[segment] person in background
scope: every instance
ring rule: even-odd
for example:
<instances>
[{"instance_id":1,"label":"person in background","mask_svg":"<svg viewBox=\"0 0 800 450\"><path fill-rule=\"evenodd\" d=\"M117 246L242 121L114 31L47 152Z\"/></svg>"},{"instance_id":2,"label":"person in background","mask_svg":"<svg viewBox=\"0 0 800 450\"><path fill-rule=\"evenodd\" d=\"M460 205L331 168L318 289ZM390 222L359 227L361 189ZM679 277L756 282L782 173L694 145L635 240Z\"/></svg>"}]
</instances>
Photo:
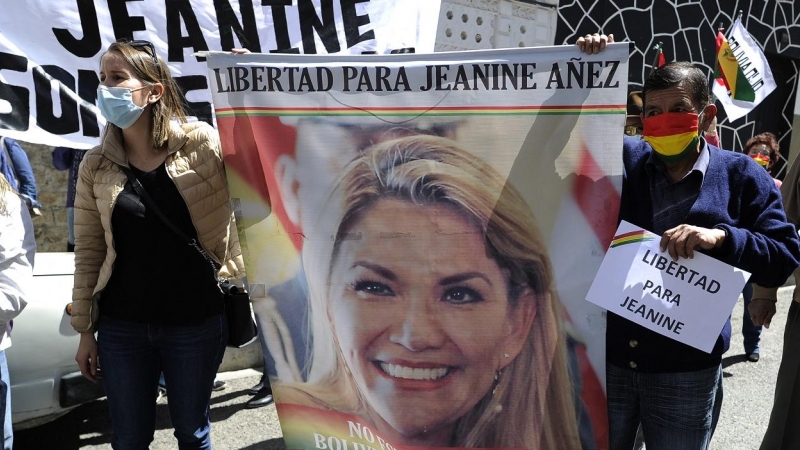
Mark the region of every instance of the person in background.
<instances>
[{"instance_id":1,"label":"person in background","mask_svg":"<svg viewBox=\"0 0 800 450\"><path fill-rule=\"evenodd\" d=\"M744 153L748 155L755 160L772 175L772 170L775 164L780 159L780 147L775 135L769 132L765 132L757 135L749 139L745 144ZM781 188L782 182L773 176L773 180L778 188Z\"/></svg>"},{"instance_id":2,"label":"person in background","mask_svg":"<svg viewBox=\"0 0 800 450\"><path fill-rule=\"evenodd\" d=\"M75 189L77 182L78 170L81 162L87 150L62 147L56 147L52 153L52 162L55 169L60 171L64 170L68 170L68 178L66 204L68 235L67 248L67 252L73 252L75 247L74 226L74 209Z\"/></svg>"},{"instance_id":3,"label":"person in background","mask_svg":"<svg viewBox=\"0 0 800 450\"><path fill-rule=\"evenodd\" d=\"M748 361L755 363L760 360L760 338L763 327L760 325L755 325L749 312L749 307L753 297L753 285L750 283L746 283L742 293L744 303L742 329L743 343L746 357Z\"/></svg>"},{"instance_id":4,"label":"person in background","mask_svg":"<svg viewBox=\"0 0 800 450\"><path fill-rule=\"evenodd\" d=\"M743 152L751 157L771 175L772 169L774 165L778 160L780 155L779 145L774 134L767 132L754 136L747 141ZM744 304L742 332L745 354L748 360L752 362L758 362L760 358L760 337L763 329L762 325L755 325L749 312L749 307L753 297L753 285L748 282L743 292ZM773 178L775 185L780 189L782 184L780 180Z\"/></svg>"},{"instance_id":5,"label":"person in background","mask_svg":"<svg viewBox=\"0 0 800 450\"><path fill-rule=\"evenodd\" d=\"M24 149L13 139L0 136L0 173L5 176L12 188L17 191L24 200L31 216L41 216L41 205L38 201L37 196L38 189L34 174L28 157Z\"/></svg>"},{"instance_id":6,"label":"person in background","mask_svg":"<svg viewBox=\"0 0 800 450\"><path fill-rule=\"evenodd\" d=\"M10 335L12 327L12 320L26 307L33 279L32 267L33 267L36 246L32 222L25 199L14 191L11 185L4 177L0 177L0 420L2 424L2 450L13 450L13 437L9 373L5 352L11 345Z\"/></svg>"},{"instance_id":7,"label":"person in background","mask_svg":"<svg viewBox=\"0 0 800 450\"><path fill-rule=\"evenodd\" d=\"M81 335L76 359L83 375L92 382L102 376L114 434L111 442L115 450L147 449L154 437L159 372L163 371L170 399L168 406L179 449L211 449L209 410L212 386L229 338L219 278L238 280L246 276L217 132L204 122L187 123L183 99L165 61L156 54L153 44L146 41L121 41L110 45L100 59L98 107L108 122L100 145L87 152L80 166L75 198L75 270L71 324ZM196 243L192 247L172 228L177 228Z\"/></svg>"},{"instance_id":8,"label":"person in background","mask_svg":"<svg viewBox=\"0 0 800 450\"><path fill-rule=\"evenodd\" d=\"M717 120L716 116L714 116L707 128L704 130L703 137L705 138L706 142L716 147L721 148L721 141L717 129Z\"/></svg>"}]
</instances>

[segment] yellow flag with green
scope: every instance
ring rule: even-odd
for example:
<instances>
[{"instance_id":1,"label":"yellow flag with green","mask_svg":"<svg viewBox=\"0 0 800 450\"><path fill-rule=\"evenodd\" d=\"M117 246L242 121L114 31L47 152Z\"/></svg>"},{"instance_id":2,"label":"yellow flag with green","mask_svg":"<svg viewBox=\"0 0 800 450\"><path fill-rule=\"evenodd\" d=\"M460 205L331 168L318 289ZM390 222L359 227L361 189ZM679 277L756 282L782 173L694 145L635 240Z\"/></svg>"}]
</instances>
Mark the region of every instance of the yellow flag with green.
<instances>
[{"instance_id":1,"label":"yellow flag with green","mask_svg":"<svg viewBox=\"0 0 800 450\"><path fill-rule=\"evenodd\" d=\"M733 52L727 40L720 30L717 37L717 61L715 73L715 78L721 78L724 82L726 87L730 92L730 96L735 99L746 101L751 101L755 100L755 92L752 85L747 81L746 77Z\"/></svg>"},{"instance_id":2,"label":"yellow flag with green","mask_svg":"<svg viewBox=\"0 0 800 450\"><path fill-rule=\"evenodd\" d=\"M738 18L733 25L727 38L720 31L717 36L716 44L717 54L715 69L715 81L712 89L714 94L723 106L729 121L734 121L744 116L754 109L761 101L775 89L776 85L767 60L758 43L746 30Z\"/></svg>"}]
</instances>

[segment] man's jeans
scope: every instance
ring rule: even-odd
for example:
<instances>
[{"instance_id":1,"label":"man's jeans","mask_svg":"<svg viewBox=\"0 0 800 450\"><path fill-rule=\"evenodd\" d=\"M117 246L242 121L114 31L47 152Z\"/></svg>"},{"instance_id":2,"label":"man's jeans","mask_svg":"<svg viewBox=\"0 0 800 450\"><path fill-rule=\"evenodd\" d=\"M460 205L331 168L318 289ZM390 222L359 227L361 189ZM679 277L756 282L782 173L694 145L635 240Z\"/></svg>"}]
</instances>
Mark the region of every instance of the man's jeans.
<instances>
[{"instance_id":1,"label":"man's jeans","mask_svg":"<svg viewBox=\"0 0 800 450\"><path fill-rule=\"evenodd\" d=\"M197 325L179 326L152 325L129 322L103 317L98 323L98 340L99 362L114 433L111 446L116 450L146 450L154 437L156 411L156 402L159 374L163 371L169 395L168 403L171 420L180 449L211 449L209 410L210 397L215 375L223 358L227 337L227 323L223 314Z\"/></svg>"},{"instance_id":2,"label":"man's jeans","mask_svg":"<svg viewBox=\"0 0 800 450\"><path fill-rule=\"evenodd\" d=\"M12 450L13 446L13 437L12 418L10 394L10 381L6 355L4 349L0 353L0 420L2 420L2 427L3 431L2 450Z\"/></svg>"},{"instance_id":3,"label":"man's jeans","mask_svg":"<svg viewBox=\"0 0 800 450\"><path fill-rule=\"evenodd\" d=\"M722 399L721 387L722 381L721 366L694 372L670 373L641 373L607 364L607 387L610 450L632 450L637 430L641 422L647 450L707 450L717 421Z\"/></svg>"}]
</instances>

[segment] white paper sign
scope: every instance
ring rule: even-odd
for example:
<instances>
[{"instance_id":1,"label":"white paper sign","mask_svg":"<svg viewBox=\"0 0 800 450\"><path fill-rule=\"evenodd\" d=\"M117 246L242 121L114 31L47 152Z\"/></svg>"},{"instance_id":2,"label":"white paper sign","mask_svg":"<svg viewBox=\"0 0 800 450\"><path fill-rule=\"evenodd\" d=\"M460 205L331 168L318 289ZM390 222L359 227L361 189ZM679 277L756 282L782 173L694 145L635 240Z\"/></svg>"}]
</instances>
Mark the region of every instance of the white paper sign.
<instances>
[{"instance_id":1,"label":"white paper sign","mask_svg":"<svg viewBox=\"0 0 800 450\"><path fill-rule=\"evenodd\" d=\"M588 293L587 300L633 322L660 334L704 351L710 353L750 274L703 254L695 252L694 258L673 261L669 255L660 251L660 236L623 221L620 225Z\"/></svg>"}]
</instances>

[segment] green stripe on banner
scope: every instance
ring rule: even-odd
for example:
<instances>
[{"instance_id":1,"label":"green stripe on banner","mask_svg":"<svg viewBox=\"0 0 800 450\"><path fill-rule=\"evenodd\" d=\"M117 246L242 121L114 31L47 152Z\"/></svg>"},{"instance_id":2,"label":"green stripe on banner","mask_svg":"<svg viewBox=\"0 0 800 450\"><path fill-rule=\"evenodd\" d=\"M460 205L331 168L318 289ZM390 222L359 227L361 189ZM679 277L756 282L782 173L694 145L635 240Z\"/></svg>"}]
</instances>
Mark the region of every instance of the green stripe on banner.
<instances>
[{"instance_id":1,"label":"green stripe on banner","mask_svg":"<svg viewBox=\"0 0 800 450\"><path fill-rule=\"evenodd\" d=\"M751 102L755 101L755 92L752 86L744 74L741 67L737 65L737 72L735 88L732 93L732 98L736 100Z\"/></svg>"}]
</instances>

